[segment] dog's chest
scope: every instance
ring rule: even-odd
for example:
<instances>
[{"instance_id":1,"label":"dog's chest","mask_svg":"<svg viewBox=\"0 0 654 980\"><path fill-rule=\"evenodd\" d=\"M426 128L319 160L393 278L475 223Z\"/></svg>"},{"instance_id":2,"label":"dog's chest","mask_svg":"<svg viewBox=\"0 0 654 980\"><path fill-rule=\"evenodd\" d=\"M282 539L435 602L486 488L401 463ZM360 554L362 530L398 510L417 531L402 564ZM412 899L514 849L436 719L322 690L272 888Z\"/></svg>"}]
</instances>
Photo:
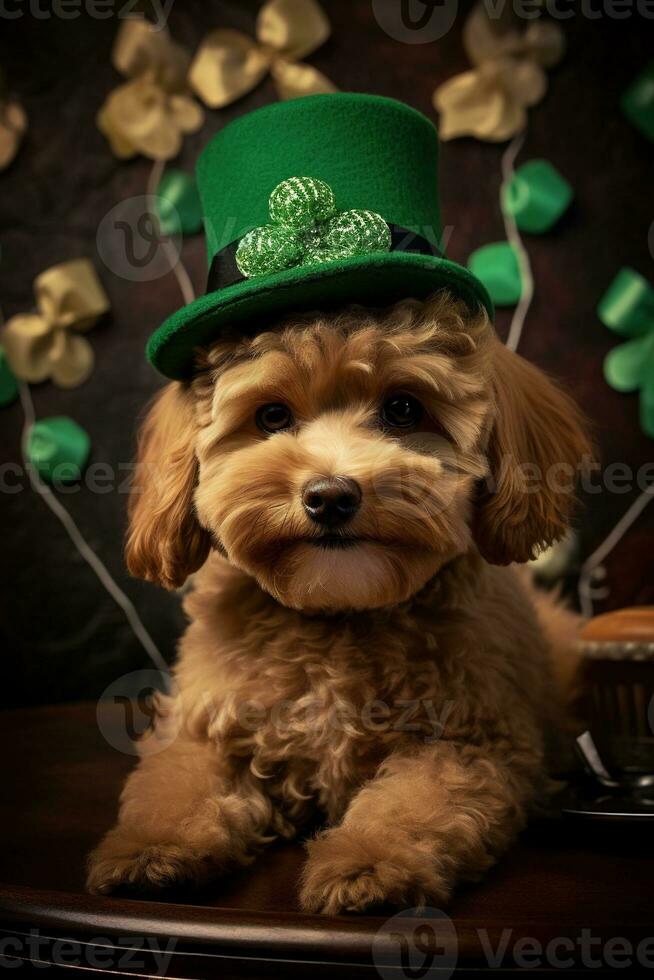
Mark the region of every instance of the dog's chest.
<instances>
[{"instance_id":1,"label":"dog's chest","mask_svg":"<svg viewBox=\"0 0 654 980\"><path fill-rule=\"evenodd\" d=\"M224 685L211 721L209 735L219 742L222 758L231 758L234 765L248 764L253 772L279 784L284 792L317 797L330 809L333 794L371 774L399 738L436 736L445 701L438 693L442 686L434 646L428 635L417 636L406 630L354 631L345 624L327 629L311 622L286 632L282 639L277 635L257 635L257 650L251 649L248 639L223 656Z\"/></svg>"}]
</instances>

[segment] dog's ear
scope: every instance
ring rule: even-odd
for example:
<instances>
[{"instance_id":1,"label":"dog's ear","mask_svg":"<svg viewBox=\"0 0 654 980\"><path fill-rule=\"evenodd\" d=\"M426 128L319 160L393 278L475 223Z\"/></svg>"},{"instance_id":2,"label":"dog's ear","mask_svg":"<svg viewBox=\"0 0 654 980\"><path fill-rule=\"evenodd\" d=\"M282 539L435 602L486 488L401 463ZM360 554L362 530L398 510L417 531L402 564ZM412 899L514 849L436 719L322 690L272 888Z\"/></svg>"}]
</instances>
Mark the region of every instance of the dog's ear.
<instances>
[{"instance_id":1,"label":"dog's ear","mask_svg":"<svg viewBox=\"0 0 654 980\"><path fill-rule=\"evenodd\" d=\"M209 536L196 520L193 498L197 477L197 462L194 450L196 426L193 396L189 388L179 383L172 383L162 390L153 403L143 423L139 437L137 462L129 503L129 526L126 544L126 561L131 574L171 589L181 586L187 577L205 562L210 546Z\"/></svg>"},{"instance_id":2,"label":"dog's ear","mask_svg":"<svg viewBox=\"0 0 654 980\"><path fill-rule=\"evenodd\" d=\"M574 402L537 368L506 348L498 341L494 341L493 360L493 382L495 414L486 449L489 473L474 516L474 533L478 548L485 559L494 564L528 561L565 533L575 500L575 489L581 468L591 466L592 450L580 412Z\"/></svg>"}]
</instances>

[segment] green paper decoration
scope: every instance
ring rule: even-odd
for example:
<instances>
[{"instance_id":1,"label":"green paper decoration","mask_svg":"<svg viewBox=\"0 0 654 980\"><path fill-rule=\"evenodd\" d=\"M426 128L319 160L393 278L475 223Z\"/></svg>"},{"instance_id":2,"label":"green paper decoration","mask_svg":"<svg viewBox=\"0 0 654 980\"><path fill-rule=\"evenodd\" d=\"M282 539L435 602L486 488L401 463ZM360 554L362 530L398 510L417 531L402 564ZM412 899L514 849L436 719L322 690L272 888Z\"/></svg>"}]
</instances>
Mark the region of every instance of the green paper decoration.
<instances>
[{"instance_id":1,"label":"green paper decoration","mask_svg":"<svg viewBox=\"0 0 654 980\"><path fill-rule=\"evenodd\" d=\"M156 205L161 235L197 234L203 227L203 211L195 180L191 175L176 169L169 169L163 175L156 192Z\"/></svg>"},{"instance_id":2,"label":"green paper decoration","mask_svg":"<svg viewBox=\"0 0 654 980\"><path fill-rule=\"evenodd\" d=\"M513 248L508 242L498 242L483 246L472 253L468 261L468 268L485 286L495 306L511 306L517 304L520 299L522 291L522 281L517 257Z\"/></svg>"},{"instance_id":3,"label":"green paper decoration","mask_svg":"<svg viewBox=\"0 0 654 980\"><path fill-rule=\"evenodd\" d=\"M622 97L621 102L621 108L630 121L649 141L654 142L654 59L647 64L645 68L634 80Z\"/></svg>"},{"instance_id":4,"label":"green paper decoration","mask_svg":"<svg viewBox=\"0 0 654 980\"><path fill-rule=\"evenodd\" d=\"M80 479L90 453L91 442L88 434L70 418L62 416L48 418L37 421L30 430L27 445L28 458L42 479L48 482L71 483Z\"/></svg>"},{"instance_id":5,"label":"green paper decoration","mask_svg":"<svg viewBox=\"0 0 654 980\"><path fill-rule=\"evenodd\" d=\"M329 262L379 251L388 252L391 246L391 234L387 222L376 212L360 209L352 209L340 212L336 211L333 192L325 182L311 177L292 177L281 182L273 189L269 199L269 212L272 223L255 228L241 239L236 252L236 263L239 270L246 278L272 274L294 266Z\"/></svg>"},{"instance_id":6,"label":"green paper decoration","mask_svg":"<svg viewBox=\"0 0 654 980\"><path fill-rule=\"evenodd\" d=\"M640 337L622 344L612 350L606 357L604 364L604 371L605 377L610 386L621 392L631 392L636 390L646 381L647 369L649 362L654 354L654 330L651 335Z\"/></svg>"},{"instance_id":7,"label":"green paper decoration","mask_svg":"<svg viewBox=\"0 0 654 980\"><path fill-rule=\"evenodd\" d=\"M631 337L640 336L649 331L654 323L654 290L646 278L630 267L623 267L617 274L598 304L597 313L603 324L622 336Z\"/></svg>"},{"instance_id":8,"label":"green paper decoration","mask_svg":"<svg viewBox=\"0 0 654 980\"><path fill-rule=\"evenodd\" d=\"M507 212L512 215L519 230L529 233L540 234L549 230L560 218L570 205L573 197L572 187L548 161L543 159L535 159L527 162L518 168L511 179L503 190L503 204Z\"/></svg>"},{"instance_id":9,"label":"green paper decoration","mask_svg":"<svg viewBox=\"0 0 654 980\"><path fill-rule=\"evenodd\" d=\"M652 369L652 358L650 354L650 374L641 385L639 396L639 415L641 427L644 433L654 439L654 369Z\"/></svg>"},{"instance_id":10,"label":"green paper decoration","mask_svg":"<svg viewBox=\"0 0 654 980\"><path fill-rule=\"evenodd\" d=\"M614 390L625 393L639 391L639 411L641 428L646 435L654 438L654 289L646 279L633 269L624 266L618 273L598 304L598 315L603 324L621 336L631 338L609 352L604 361L604 375L607 382Z\"/></svg>"},{"instance_id":11,"label":"green paper decoration","mask_svg":"<svg viewBox=\"0 0 654 980\"><path fill-rule=\"evenodd\" d=\"M0 347L0 407L6 407L15 401L18 396L18 383L16 378L9 366L4 348Z\"/></svg>"}]
</instances>

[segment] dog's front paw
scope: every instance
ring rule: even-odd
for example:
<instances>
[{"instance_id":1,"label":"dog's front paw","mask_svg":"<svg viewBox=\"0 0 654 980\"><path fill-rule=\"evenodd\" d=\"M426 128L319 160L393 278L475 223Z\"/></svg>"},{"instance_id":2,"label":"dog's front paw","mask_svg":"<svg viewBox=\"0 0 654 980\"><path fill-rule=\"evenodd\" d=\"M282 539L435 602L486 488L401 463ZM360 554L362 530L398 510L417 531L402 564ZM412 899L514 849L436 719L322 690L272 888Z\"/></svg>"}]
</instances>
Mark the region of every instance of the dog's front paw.
<instances>
[{"instance_id":1,"label":"dog's front paw","mask_svg":"<svg viewBox=\"0 0 654 980\"><path fill-rule=\"evenodd\" d=\"M121 887L145 890L160 889L181 883L199 884L206 880L216 868L216 862L211 855L199 853L187 846L171 842L145 843L128 837L112 830L90 855L87 864L87 889L94 894L107 894Z\"/></svg>"},{"instance_id":2,"label":"dog's front paw","mask_svg":"<svg viewBox=\"0 0 654 980\"><path fill-rule=\"evenodd\" d=\"M395 842L366 839L365 835L340 827L327 832L308 844L309 857L303 872L300 901L305 911L335 914L345 911L358 911L381 904L424 906L428 900L444 904L449 900L449 890L434 858L407 842Z\"/></svg>"}]
</instances>

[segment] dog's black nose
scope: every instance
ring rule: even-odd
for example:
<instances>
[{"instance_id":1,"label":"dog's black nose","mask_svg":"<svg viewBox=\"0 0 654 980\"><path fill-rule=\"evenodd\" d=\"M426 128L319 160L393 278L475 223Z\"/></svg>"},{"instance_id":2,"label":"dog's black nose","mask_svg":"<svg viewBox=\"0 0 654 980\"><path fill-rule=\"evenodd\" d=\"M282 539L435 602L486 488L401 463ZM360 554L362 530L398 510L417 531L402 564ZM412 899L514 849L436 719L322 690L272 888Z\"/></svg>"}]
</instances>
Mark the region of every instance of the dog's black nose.
<instances>
[{"instance_id":1,"label":"dog's black nose","mask_svg":"<svg viewBox=\"0 0 654 980\"><path fill-rule=\"evenodd\" d=\"M338 527L348 522L359 509L362 495L359 485L355 480L342 476L322 477L311 479L305 486L302 493L302 502L305 510L310 519L316 523L330 527Z\"/></svg>"}]
</instances>

